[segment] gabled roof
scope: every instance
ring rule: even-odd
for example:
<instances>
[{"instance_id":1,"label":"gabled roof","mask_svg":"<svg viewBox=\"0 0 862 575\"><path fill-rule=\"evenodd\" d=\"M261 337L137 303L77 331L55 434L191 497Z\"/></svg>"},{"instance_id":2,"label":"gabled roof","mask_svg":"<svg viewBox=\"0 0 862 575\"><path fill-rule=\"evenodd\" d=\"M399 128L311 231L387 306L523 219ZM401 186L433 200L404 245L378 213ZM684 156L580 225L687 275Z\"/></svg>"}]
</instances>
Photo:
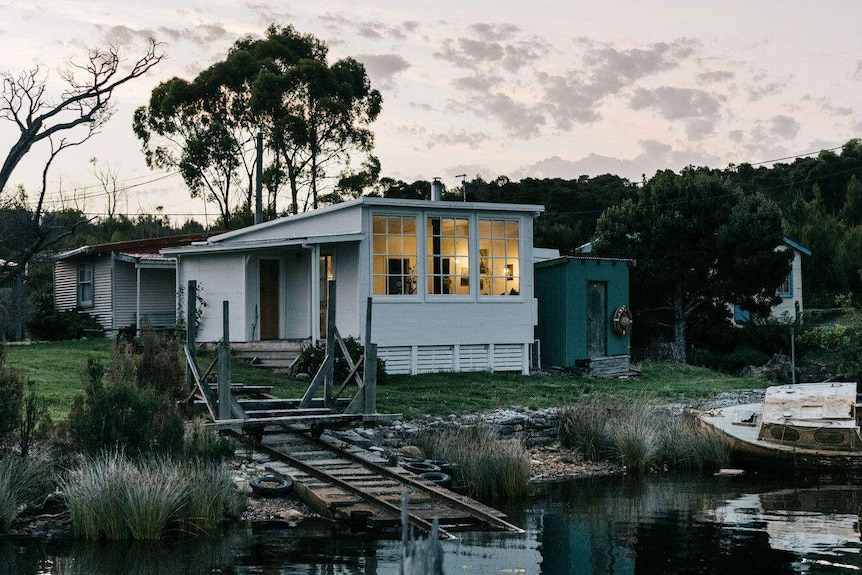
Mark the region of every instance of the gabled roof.
<instances>
[{"instance_id":1,"label":"gabled roof","mask_svg":"<svg viewBox=\"0 0 862 575\"><path fill-rule=\"evenodd\" d=\"M808 256L812 256L812 252L809 249L794 241L786 237L783 237L783 242L790 247Z\"/></svg>"},{"instance_id":2,"label":"gabled roof","mask_svg":"<svg viewBox=\"0 0 862 575\"><path fill-rule=\"evenodd\" d=\"M55 261L86 255L113 252L126 254L137 259L145 255L159 257L160 250L164 248L188 245L194 242L205 240L213 234L208 232L189 234L142 239L83 246L75 249L62 252L54 256Z\"/></svg>"}]
</instances>

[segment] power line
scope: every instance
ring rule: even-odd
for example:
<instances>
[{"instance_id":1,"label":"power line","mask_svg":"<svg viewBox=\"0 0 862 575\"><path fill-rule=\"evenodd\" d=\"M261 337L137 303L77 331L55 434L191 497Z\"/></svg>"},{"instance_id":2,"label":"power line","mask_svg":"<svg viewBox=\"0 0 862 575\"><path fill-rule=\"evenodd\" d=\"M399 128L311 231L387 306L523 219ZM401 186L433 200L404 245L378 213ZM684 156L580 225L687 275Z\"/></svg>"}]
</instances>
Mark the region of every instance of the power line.
<instances>
[{"instance_id":1,"label":"power line","mask_svg":"<svg viewBox=\"0 0 862 575\"><path fill-rule=\"evenodd\" d=\"M773 163L785 160L801 158L806 157L826 151L833 151L843 149L843 145L836 147L800 154L780 158L753 163L750 163L747 165L754 166L766 164Z\"/></svg>"}]
</instances>

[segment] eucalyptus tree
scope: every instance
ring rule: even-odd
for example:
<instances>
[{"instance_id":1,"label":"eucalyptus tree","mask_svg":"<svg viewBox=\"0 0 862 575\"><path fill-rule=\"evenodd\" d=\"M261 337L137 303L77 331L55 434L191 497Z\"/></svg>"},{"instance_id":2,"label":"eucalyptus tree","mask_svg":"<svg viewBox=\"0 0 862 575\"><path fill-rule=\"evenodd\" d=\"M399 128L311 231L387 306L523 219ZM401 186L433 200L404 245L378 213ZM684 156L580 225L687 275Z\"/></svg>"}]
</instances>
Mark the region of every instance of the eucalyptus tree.
<instances>
[{"instance_id":1,"label":"eucalyptus tree","mask_svg":"<svg viewBox=\"0 0 862 575\"><path fill-rule=\"evenodd\" d=\"M665 324L672 329L675 356L681 361L685 359L687 321L696 311L708 304L719 306L737 304L749 311L764 314L779 301L775 293L787 276L792 255L789 251L779 249L783 242L781 213L777 205L758 193L744 193L721 175L706 169L687 168L679 174L669 171L659 172L639 190L637 200L628 199L609 209L598 219L594 247L595 255L631 258L637 262L632 271L632 297L636 311L668 318Z\"/></svg>"},{"instance_id":2,"label":"eucalyptus tree","mask_svg":"<svg viewBox=\"0 0 862 575\"><path fill-rule=\"evenodd\" d=\"M179 168L193 196L205 193L205 198L217 203L224 219L229 220L231 196L235 187L246 185L245 203L251 206L253 137L259 129L264 133L266 144L264 179L268 191L269 213L274 213L277 196L285 185L290 189L292 213L300 211L300 193L305 192L304 208L317 207L322 180L350 173L351 153L371 154L373 135L368 127L380 113L382 97L372 88L363 65L349 57L328 65L326 44L312 35L299 34L293 27L280 27L270 26L262 38L243 38L236 41L224 61L216 63L190 82L176 78L154 89L149 105L138 110L134 125L150 166Z\"/></svg>"}]
</instances>

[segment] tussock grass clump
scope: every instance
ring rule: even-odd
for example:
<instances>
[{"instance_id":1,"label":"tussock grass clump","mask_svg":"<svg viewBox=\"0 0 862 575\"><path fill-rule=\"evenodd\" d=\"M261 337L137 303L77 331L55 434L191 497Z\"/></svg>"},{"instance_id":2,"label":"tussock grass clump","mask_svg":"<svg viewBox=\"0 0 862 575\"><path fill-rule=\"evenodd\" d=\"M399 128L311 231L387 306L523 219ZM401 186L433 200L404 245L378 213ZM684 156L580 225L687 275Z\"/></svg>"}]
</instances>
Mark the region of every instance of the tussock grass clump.
<instances>
[{"instance_id":1,"label":"tussock grass clump","mask_svg":"<svg viewBox=\"0 0 862 575\"><path fill-rule=\"evenodd\" d=\"M466 427L441 433L427 434L417 439L417 443L432 457L457 464L457 476L453 480L462 480L470 496L480 499L513 499L524 496L528 491L530 472L529 456L526 449L520 441L511 439L500 440L488 427Z\"/></svg>"},{"instance_id":2,"label":"tussock grass clump","mask_svg":"<svg viewBox=\"0 0 862 575\"><path fill-rule=\"evenodd\" d=\"M184 463L161 457L152 457L137 461L127 458L122 452L114 451L89 459L66 479L63 485L75 533L89 540L157 539L173 529L196 533L213 531L226 517L234 517L242 507L242 497L235 489L226 468L218 464L198 462Z\"/></svg>"},{"instance_id":3,"label":"tussock grass clump","mask_svg":"<svg viewBox=\"0 0 862 575\"><path fill-rule=\"evenodd\" d=\"M617 461L631 471L643 473L658 467L677 470L699 472L716 470L729 462L730 448L722 438L698 426L693 415L650 406L640 402L624 405L607 400L591 399L587 401L563 407L560 414L559 436L562 446L575 450L590 461L607 458Z\"/></svg>"},{"instance_id":4,"label":"tussock grass clump","mask_svg":"<svg viewBox=\"0 0 862 575\"><path fill-rule=\"evenodd\" d=\"M659 437L658 424L655 412L644 408L635 408L623 410L627 412L624 416L614 418L608 426L609 440L613 453L622 465L631 471L640 472L648 471L656 459L659 443Z\"/></svg>"},{"instance_id":5,"label":"tussock grass clump","mask_svg":"<svg viewBox=\"0 0 862 575\"><path fill-rule=\"evenodd\" d=\"M49 473L48 466L45 462L30 458L24 458L11 454L0 457L0 533L8 532L13 522L20 514L25 505L33 503L48 491L49 485Z\"/></svg>"},{"instance_id":6,"label":"tussock grass clump","mask_svg":"<svg viewBox=\"0 0 862 575\"><path fill-rule=\"evenodd\" d=\"M677 415L669 415L665 418L663 427L660 434L658 458L670 468L686 471L714 471L728 465L730 458L730 448L726 440L711 430L699 427L695 416L687 411Z\"/></svg>"},{"instance_id":7,"label":"tussock grass clump","mask_svg":"<svg viewBox=\"0 0 862 575\"><path fill-rule=\"evenodd\" d=\"M596 461L609 450L608 422L611 418L612 410L611 404L593 399L582 403L571 404L562 408L560 414L559 437L561 444L566 448L576 450L586 459L590 461Z\"/></svg>"}]
</instances>

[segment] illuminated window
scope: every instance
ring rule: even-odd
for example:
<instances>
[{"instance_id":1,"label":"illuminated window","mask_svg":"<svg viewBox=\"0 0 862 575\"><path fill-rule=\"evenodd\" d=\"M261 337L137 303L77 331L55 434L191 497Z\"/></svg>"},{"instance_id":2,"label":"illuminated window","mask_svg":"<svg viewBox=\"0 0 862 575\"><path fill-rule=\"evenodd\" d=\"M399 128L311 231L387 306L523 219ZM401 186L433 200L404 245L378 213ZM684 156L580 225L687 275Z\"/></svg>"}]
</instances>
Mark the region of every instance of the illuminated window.
<instances>
[{"instance_id":1,"label":"illuminated window","mask_svg":"<svg viewBox=\"0 0 862 575\"><path fill-rule=\"evenodd\" d=\"M519 295L520 291L519 226L519 221L479 219L479 239L480 295L496 296Z\"/></svg>"},{"instance_id":2,"label":"illuminated window","mask_svg":"<svg viewBox=\"0 0 862 575\"><path fill-rule=\"evenodd\" d=\"M417 293L417 279L416 275L417 251L416 218L412 216L373 216L373 293L377 295L408 295Z\"/></svg>"},{"instance_id":3,"label":"illuminated window","mask_svg":"<svg viewBox=\"0 0 862 575\"><path fill-rule=\"evenodd\" d=\"M465 218L447 218L433 217L427 219L427 294L453 294L470 295L469 260L469 221Z\"/></svg>"},{"instance_id":4,"label":"illuminated window","mask_svg":"<svg viewBox=\"0 0 862 575\"><path fill-rule=\"evenodd\" d=\"M81 262L78 264L77 277L77 293L78 305L82 307L89 307L93 306L93 262Z\"/></svg>"}]
</instances>

